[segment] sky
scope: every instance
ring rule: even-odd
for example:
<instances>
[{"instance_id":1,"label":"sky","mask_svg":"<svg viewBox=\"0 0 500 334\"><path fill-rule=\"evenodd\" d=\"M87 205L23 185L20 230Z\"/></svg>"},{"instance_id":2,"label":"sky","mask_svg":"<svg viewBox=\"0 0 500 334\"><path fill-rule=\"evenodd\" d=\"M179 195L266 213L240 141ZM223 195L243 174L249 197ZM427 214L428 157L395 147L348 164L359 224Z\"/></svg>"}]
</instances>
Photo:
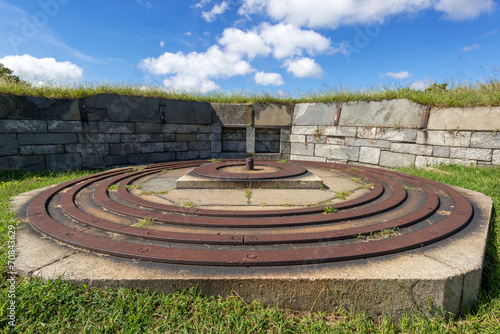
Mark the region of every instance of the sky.
<instances>
[{"instance_id":1,"label":"sky","mask_svg":"<svg viewBox=\"0 0 500 334\"><path fill-rule=\"evenodd\" d=\"M493 0L198 0L84 0L35 0L29 1L0 0L0 62L22 78L35 84L102 84L111 83L161 87L167 90L209 93L213 91L265 92L292 95L327 89L341 89L358 90L385 87L408 87L424 90L431 82L474 83L500 77L500 28L499 1Z\"/></svg>"}]
</instances>

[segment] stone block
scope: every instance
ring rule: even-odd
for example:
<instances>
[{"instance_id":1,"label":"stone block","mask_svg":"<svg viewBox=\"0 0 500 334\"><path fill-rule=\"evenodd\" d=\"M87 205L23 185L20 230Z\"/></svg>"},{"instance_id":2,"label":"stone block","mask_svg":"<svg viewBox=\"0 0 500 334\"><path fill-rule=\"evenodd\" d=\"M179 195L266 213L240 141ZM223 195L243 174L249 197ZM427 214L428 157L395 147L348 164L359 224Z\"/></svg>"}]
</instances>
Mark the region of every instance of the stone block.
<instances>
[{"instance_id":1,"label":"stone block","mask_svg":"<svg viewBox=\"0 0 500 334\"><path fill-rule=\"evenodd\" d=\"M213 111L212 117L214 124L227 127L236 126L249 126L253 124L252 115L252 106L249 104L233 104L215 103L211 104Z\"/></svg>"},{"instance_id":2,"label":"stone block","mask_svg":"<svg viewBox=\"0 0 500 334\"><path fill-rule=\"evenodd\" d=\"M102 161L104 161L105 166L119 166L128 165L130 164L130 160L129 156L125 155L106 155L104 156L100 156ZM87 159L87 157L89 157L93 159L95 156L86 156L84 160L84 163Z\"/></svg>"},{"instance_id":3,"label":"stone block","mask_svg":"<svg viewBox=\"0 0 500 334\"><path fill-rule=\"evenodd\" d=\"M500 150L493 150L492 159L492 164L495 165L500 165Z\"/></svg>"},{"instance_id":4,"label":"stone block","mask_svg":"<svg viewBox=\"0 0 500 334\"><path fill-rule=\"evenodd\" d=\"M450 147L438 146L434 146L433 152L433 156L438 157L450 158Z\"/></svg>"},{"instance_id":5,"label":"stone block","mask_svg":"<svg viewBox=\"0 0 500 334\"><path fill-rule=\"evenodd\" d=\"M140 153L142 152L141 143L123 143L121 144L110 144L110 154L116 155L123 154L129 154Z\"/></svg>"},{"instance_id":6,"label":"stone block","mask_svg":"<svg viewBox=\"0 0 500 334\"><path fill-rule=\"evenodd\" d=\"M461 129L460 130L494 131L500 129L500 107L475 107L473 108L433 108L431 111L427 127L427 129L432 130Z\"/></svg>"},{"instance_id":7,"label":"stone block","mask_svg":"<svg viewBox=\"0 0 500 334\"><path fill-rule=\"evenodd\" d=\"M28 133L32 134L39 133L47 133L47 122L42 120L0 120L0 133Z\"/></svg>"},{"instance_id":8,"label":"stone block","mask_svg":"<svg viewBox=\"0 0 500 334\"><path fill-rule=\"evenodd\" d=\"M246 142L244 141L222 141L222 152L234 152L245 153L246 151Z\"/></svg>"},{"instance_id":9,"label":"stone block","mask_svg":"<svg viewBox=\"0 0 500 334\"><path fill-rule=\"evenodd\" d=\"M318 126L293 126L292 128L292 132L290 133L297 135L313 135L318 130Z\"/></svg>"},{"instance_id":10,"label":"stone block","mask_svg":"<svg viewBox=\"0 0 500 334\"><path fill-rule=\"evenodd\" d=\"M336 145L344 146L346 144L346 140L345 137L327 137L326 140L327 138L326 142L327 144Z\"/></svg>"},{"instance_id":11,"label":"stone block","mask_svg":"<svg viewBox=\"0 0 500 334\"><path fill-rule=\"evenodd\" d=\"M59 154L64 153L64 146L62 145L29 145L27 146L20 146L19 149L19 153L22 155L33 155L54 154Z\"/></svg>"},{"instance_id":12,"label":"stone block","mask_svg":"<svg viewBox=\"0 0 500 334\"><path fill-rule=\"evenodd\" d=\"M0 155L17 155L18 153L18 148L16 136L15 134L0 134Z\"/></svg>"},{"instance_id":13,"label":"stone block","mask_svg":"<svg viewBox=\"0 0 500 334\"><path fill-rule=\"evenodd\" d=\"M310 135L306 136L306 141L309 142L313 142L317 144L326 144L327 142L327 137L319 135Z\"/></svg>"},{"instance_id":14,"label":"stone block","mask_svg":"<svg viewBox=\"0 0 500 334\"><path fill-rule=\"evenodd\" d=\"M384 149L390 149L391 145L392 144L388 141L384 140L375 140L352 138L349 137L345 139L345 145L348 146L355 146L376 147Z\"/></svg>"},{"instance_id":15,"label":"stone block","mask_svg":"<svg viewBox=\"0 0 500 334\"><path fill-rule=\"evenodd\" d=\"M477 160L463 159L451 159L451 163L453 164L465 166L474 166L474 167L478 165L478 161Z\"/></svg>"},{"instance_id":16,"label":"stone block","mask_svg":"<svg viewBox=\"0 0 500 334\"><path fill-rule=\"evenodd\" d=\"M115 133L131 134L135 133L135 124L133 123L119 122L99 122L98 125L99 132L104 133Z\"/></svg>"},{"instance_id":17,"label":"stone block","mask_svg":"<svg viewBox=\"0 0 500 334\"><path fill-rule=\"evenodd\" d=\"M177 161L192 160L200 159L200 152L198 151L188 151L184 152L176 152L176 159Z\"/></svg>"},{"instance_id":18,"label":"stone block","mask_svg":"<svg viewBox=\"0 0 500 334\"><path fill-rule=\"evenodd\" d=\"M173 152L164 152L160 153L154 153L134 154L129 156L129 163L135 165L145 164L158 163L174 161L175 159L175 153Z\"/></svg>"},{"instance_id":19,"label":"stone block","mask_svg":"<svg viewBox=\"0 0 500 334\"><path fill-rule=\"evenodd\" d=\"M287 155L289 155L291 152L291 143L289 142L283 142L283 140L280 144L279 152L282 154Z\"/></svg>"},{"instance_id":20,"label":"stone block","mask_svg":"<svg viewBox=\"0 0 500 334\"><path fill-rule=\"evenodd\" d=\"M180 124L212 124L212 108L210 103L204 102L186 101L170 100L166 100L165 105L166 117L167 123Z\"/></svg>"},{"instance_id":21,"label":"stone block","mask_svg":"<svg viewBox=\"0 0 500 334\"><path fill-rule=\"evenodd\" d=\"M206 133L207 134L211 133L211 126L204 125L186 124L164 124L166 125L162 125L162 133L188 134L202 134Z\"/></svg>"},{"instance_id":22,"label":"stone block","mask_svg":"<svg viewBox=\"0 0 500 334\"><path fill-rule=\"evenodd\" d=\"M84 144L92 144L103 143L107 144L112 143L120 143L121 138L119 134L112 134L92 133L79 133L78 136L78 142Z\"/></svg>"},{"instance_id":23,"label":"stone block","mask_svg":"<svg viewBox=\"0 0 500 334\"><path fill-rule=\"evenodd\" d=\"M255 140L258 141L274 141L279 142L281 137L280 129L261 129L257 128L256 130L255 128ZM247 138L248 140L248 135Z\"/></svg>"},{"instance_id":24,"label":"stone block","mask_svg":"<svg viewBox=\"0 0 500 334\"><path fill-rule=\"evenodd\" d=\"M286 104L262 104L258 103L251 105L255 115L254 122L255 126L291 126L293 118L293 106Z\"/></svg>"},{"instance_id":25,"label":"stone block","mask_svg":"<svg viewBox=\"0 0 500 334\"><path fill-rule=\"evenodd\" d=\"M431 145L461 147L469 147L470 143L471 136L471 132L463 131L432 131L422 130L417 132L417 136L416 143L419 144Z\"/></svg>"},{"instance_id":26,"label":"stone block","mask_svg":"<svg viewBox=\"0 0 500 334\"><path fill-rule=\"evenodd\" d=\"M218 135L210 134L196 134L195 136L196 141L208 141L213 140L210 138L216 138L212 136L220 136L217 134ZM219 138L218 140L220 140Z\"/></svg>"},{"instance_id":27,"label":"stone block","mask_svg":"<svg viewBox=\"0 0 500 334\"><path fill-rule=\"evenodd\" d=\"M149 153L164 152L165 150L165 144L162 142L155 142L151 143L142 143L142 153Z\"/></svg>"},{"instance_id":28,"label":"stone block","mask_svg":"<svg viewBox=\"0 0 500 334\"><path fill-rule=\"evenodd\" d=\"M246 139L245 137L246 146L245 150L247 154L251 154L256 153L256 131L255 127L249 125L246 129Z\"/></svg>"},{"instance_id":29,"label":"stone block","mask_svg":"<svg viewBox=\"0 0 500 334\"><path fill-rule=\"evenodd\" d=\"M18 134L18 141L19 145L46 145L67 144L73 144L78 143L78 137L76 133L63 133L59 134Z\"/></svg>"},{"instance_id":30,"label":"stone block","mask_svg":"<svg viewBox=\"0 0 500 334\"><path fill-rule=\"evenodd\" d=\"M451 148L450 155L451 158L465 159L474 160L491 161L492 157L492 151L491 149L469 148Z\"/></svg>"},{"instance_id":31,"label":"stone block","mask_svg":"<svg viewBox=\"0 0 500 334\"><path fill-rule=\"evenodd\" d=\"M219 143L222 139L222 134L218 133L211 133L213 134L209 134L208 141L219 141ZM197 140L199 140L198 134L197 136Z\"/></svg>"},{"instance_id":32,"label":"stone block","mask_svg":"<svg viewBox=\"0 0 500 334\"><path fill-rule=\"evenodd\" d=\"M210 159L211 155L211 151L209 150L201 150L200 153L200 159Z\"/></svg>"},{"instance_id":33,"label":"stone block","mask_svg":"<svg viewBox=\"0 0 500 334\"><path fill-rule=\"evenodd\" d=\"M176 134L176 141L179 142L189 142L196 141L196 134Z\"/></svg>"},{"instance_id":34,"label":"stone block","mask_svg":"<svg viewBox=\"0 0 500 334\"><path fill-rule=\"evenodd\" d=\"M82 124L85 124L79 121L66 121L51 120L47 121L48 128L48 132L62 133L81 132L83 131L83 127ZM97 124L93 122L91 122L95 125Z\"/></svg>"},{"instance_id":35,"label":"stone block","mask_svg":"<svg viewBox=\"0 0 500 334\"><path fill-rule=\"evenodd\" d=\"M175 142L176 140L176 135L174 134L163 134L163 141L166 142Z\"/></svg>"},{"instance_id":36,"label":"stone block","mask_svg":"<svg viewBox=\"0 0 500 334\"><path fill-rule=\"evenodd\" d=\"M315 156L328 158L331 159L344 160L359 161L359 151L360 151L358 147L353 147L332 145L326 144L316 144L315 151Z\"/></svg>"},{"instance_id":37,"label":"stone block","mask_svg":"<svg viewBox=\"0 0 500 334\"><path fill-rule=\"evenodd\" d=\"M360 147L359 158L359 162L378 165L379 163L380 158L381 150L380 148L364 147Z\"/></svg>"},{"instance_id":38,"label":"stone block","mask_svg":"<svg viewBox=\"0 0 500 334\"><path fill-rule=\"evenodd\" d=\"M280 153L280 142L278 141L256 141L255 144L255 152L258 153ZM249 153L248 150L247 153Z\"/></svg>"},{"instance_id":39,"label":"stone block","mask_svg":"<svg viewBox=\"0 0 500 334\"><path fill-rule=\"evenodd\" d=\"M246 141L247 133L247 132L246 128L223 128L222 130L221 137L223 141L227 140L236 141Z\"/></svg>"},{"instance_id":40,"label":"stone block","mask_svg":"<svg viewBox=\"0 0 500 334\"><path fill-rule=\"evenodd\" d=\"M145 122L160 122L160 114L159 107L161 100L156 98L152 98L136 96L132 96L109 94L99 94L85 99L86 109L89 121L111 121L126 122L130 121Z\"/></svg>"},{"instance_id":41,"label":"stone block","mask_svg":"<svg viewBox=\"0 0 500 334\"><path fill-rule=\"evenodd\" d=\"M382 151L380 155L380 160L379 165L387 167L410 167L415 165L415 155L409 154L397 153L386 151Z\"/></svg>"},{"instance_id":42,"label":"stone block","mask_svg":"<svg viewBox=\"0 0 500 334\"><path fill-rule=\"evenodd\" d=\"M306 135L298 135L292 134L290 137L290 142L299 143L305 143L306 141Z\"/></svg>"},{"instance_id":43,"label":"stone block","mask_svg":"<svg viewBox=\"0 0 500 334\"><path fill-rule=\"evenodd\" d=\"M214 153L218 153L222 152L222 143L219 141L212 141L211 144L211 152Z\"/></svg>"},{"instance_id":44,"label":"stone block","mask_svg":"<svg viewBox=\"0 0 500 334\"><path fill-rule=\"evenodd\" d=\"M415 166L418 168L423 168L429 166L444 164L450 164L451 160L447 158L432 157L418 156L417 156L415 160Z\"/></svg>"},{"instance_id":45,"label":"stone block","mask_svg":"<svg viewBox=\"0 0 500 334\"><path fill-rule=\"evenodd\" d=\"M319 128L324 134L325 136L342 137L355 137L357 134L357 127L353 126L328 126L330 127Z\"/></svg>"},{"instance_id":46,"label":"stone block","mask_svg":"<svg viewBox=\"0 0 500 334\"><path fill-rule=\"evenodd\" d=\"M311 143L298 143L292 142L291 145L291 154L293 155L310 156L314 156L315 152L315 144Z\"/></svg>"},{"instance_id":47,"label":"stone block","mask_svg":"<svg viewBox=\"0 0 500 334\"><path fill-rule=\"evenodd\" d=\"M38 120L47 119L70 120L80 120L78 101L69 99L55 99L39 97L6 95L0 95L0 118L9 119L33 119Z\"/></svg>"},{"instance_id":48,"label":"stone block","mask_svg":"<svg viewBox=\"0 0 500 334\"><path fill-rule=\"evenodd\" d=\"M210 150L210 144L208 141L204 141L202 142L189 142L188 145L188 150Z\"/></svg>"},{"instance_id":49,"label":"stone block","mask_svg":"<svg viewBox=\"0 0 500 334\"><path fill-rule=\"evenodd\" d=\"M490 148L499 149L500 147L500 133L496 132L476 132L471 135L471 142L470 147L479 148Z\"/></svg>"},{"instance_id":50,"label":"stone block","mask_svg":"<svg viewBox=\"0 0 500 334\"><path fill-rule=\"evenodd\" d=\"M243 152L222 152L218 155L222 159L243 159L247 157L247 154Z\"/></svg>"},{"instance_id":51,"label":"stone block","mask_svg":"<svg viewBox=\"0 0 500 334\"><path fill-rule=\"evenodd\" d=\"M311 161L326 162L327 159L324 157L309 156L292 154L290 156L290 160L300 160Z\"/></svg>"},{"instance_id":52,"label":"stone block","mask_svg":"<svg viewBox=\"0 0 500 334\"><path fill-rule=\"evenodd\" d=\"M109 154L109 146L108 144L104 144L100 143L102 144L77 144L65 145L65 149L66 153L80 153L83 155L88 155L101 154L105 155Z\"/></svg>"},{"instance_id":53,"label":"stone block","mask_svg":"<svg viewBox=\"0 0 500 334\"><path fill-rule=\"evenodd\" d=\"M392 152L403 153L419 155L424 155L431 156L433 152L433 147L431 146L414 144L392 143L391 145L391 149L390 149Z\"/></svg>"},{"instance_id":54,"label":"stone block","mask_svg":"<svg viewBox=\"0 0 500 334\"><path fill-rule=\"evenodd\" d=\"M73 170L77 170L82 169L82 157L78 154L57 154L53 155L46 155L47 167L49 170L60 171Z\"/></svg>"},{"instance_id":55,"label":"stone block","mask_svg":"<svg viewBox=\"0 0 500 334\"><path fill-rule=\"evenodd\" d=\"M294 110L294 115L293 124L296 125L325 125L323 126L333 125L337 111L337 107L335 103L301 103L295 105Z\"/></svg>"},{"instance_id":56,"label":"stone block","mask_svg":"<svg viewBox=\"0 0 500 334\"><path fill-rule=\"evenodd\" d=\"M360 101L348 102L343 104L339 123L340 126L369 126L392 127L396 127L417 128L420 124L423 112L423 106L409 100L399 99L394 100L374 101Z\"/></svg>"},{"instance_id":57,"label":"stone block","mask_svg":"<svg viewBox=\"0 0 500 334\"><path fill-rule=\"evenodd\" d=\"M291 127L284 127L280 129L280 141L285 141L289 142L290 141L291 131Z\"/></svg>"},{"instance_id":58,"label":"stone block","mask_svg":"<svg viewBox=\"0 0 500 334\"><path fill-rule=\"evenodd\" d=\"M0 170L5 169L27 170L36 171L42 171L47 169L45 162L45 157L42 155L35 155L27 156L15 155L13 156L0 156Z\"/></svg>"},{"instance_id":59,"label":"stone block","mask_svg":"<svg viewBox=\"0 0 500 334\"><path fill-rule=\"evenodd\" d=\"M163 142L163 135L161 134L121 134L120 137L120 141L123 143L136 143L155 142Z\"/></svg>"},{"instance_id":60,"label":"stone block","mask_svg":"<svg viewBox=\"0 0 500 334\"><path fill-rule=\"evenodd\" d=\"M417 135L417 129L396 129L372 127L358 127L357 132L357 137L360 138L368 139L387 140L393 142L415 142Z\"/></svg>"},{"instance_id":61,"label":"stone block","mask_svg":"<svg viewBox=\"0 0 500 334\"><path fill-rule=\"evenodd\" d=\"M188 143L186 142L165 142L165 151L167 152L186 151L188 150Z\"/></svg>"},{"instance_id":62,"label":"stone block","mask_svg":"<svg viewBox=\"0 0 500 334\"><path fill-rule=\"evenodd\" d=\"M161 124L159 123L154 123L148 122L142 123L144 122L139 122L135 124L136 132L140 134L154 134L161 133Z\"/></svg>"}]
</instances>

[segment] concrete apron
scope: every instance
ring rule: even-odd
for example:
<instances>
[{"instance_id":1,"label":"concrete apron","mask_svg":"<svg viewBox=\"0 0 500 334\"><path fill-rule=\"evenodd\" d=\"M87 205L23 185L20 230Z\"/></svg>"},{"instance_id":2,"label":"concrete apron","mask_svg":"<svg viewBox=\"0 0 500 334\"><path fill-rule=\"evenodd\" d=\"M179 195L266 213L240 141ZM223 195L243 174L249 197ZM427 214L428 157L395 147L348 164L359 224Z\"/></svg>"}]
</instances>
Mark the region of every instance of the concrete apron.
<instances>
[{"instance_id":1,"label":"concrete apron","mask_svg":"<svg viewBox=\"0 0 500 334\"><path fill-rule=\"evenodd\" d=\"M61 244L40 234L31 227L26 218L26 206L32 198L44 190L40 189L22 194L13 199L13 208L23 222L18 229L16 270L25 275L40 276L45 279L61 278L74 283L102 287L128 287L161 291L168 293L197 286L204 292L222 296L237 295L248 302L257 299L263 304L304 311L364 310L371 316L389 315L396 319L407 313L415 314L421 312L427 315L442 315L440 308L449 316L456 315L474 303L480 290L482 267L492 206L492 199L482 194L461 188L453 187L467 197L474 206L475 213L473 221L462 231L445 240L426 247L393 255L360 260L326 264L262 268L238 268L177 265L132 260L94 253Z\"/></svg>"}]
</instances>

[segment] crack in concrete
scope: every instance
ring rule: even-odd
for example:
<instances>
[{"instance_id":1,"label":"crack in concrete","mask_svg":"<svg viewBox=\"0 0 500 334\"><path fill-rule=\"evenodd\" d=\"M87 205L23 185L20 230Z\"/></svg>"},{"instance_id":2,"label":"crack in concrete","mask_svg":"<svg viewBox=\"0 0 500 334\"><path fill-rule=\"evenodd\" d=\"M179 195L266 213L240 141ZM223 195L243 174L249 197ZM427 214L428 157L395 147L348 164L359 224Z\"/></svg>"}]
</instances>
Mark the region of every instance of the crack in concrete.
<instances>
[{"instance_id":1,"label":"crack in concrete","mask_svg":"<svg viewBox=\"0 0 500 334\"><path fill-rule=\"evenodd\" d=\"M425 254L423 254L424 257L429 258L442 264L448 267L448 268L455 269L461 269L459 268L458 268L442 261L436 258L435 258L432 256Z\"/></svg>"},{"instance_id":2,"label":"crack in concrete","mask_svg":"<svg viewBox=\"0 0 500 334\"><path fill-rule=\"evenodd\" d=\"M75 255L81 252L80 250L75 250L74 252L61 257L49 263L45 264L42 266L28 272L28 275L33 275L36 271L40 271L40 270L67 258L68 258L73 255Z\"/></svg>"}]
</instances>

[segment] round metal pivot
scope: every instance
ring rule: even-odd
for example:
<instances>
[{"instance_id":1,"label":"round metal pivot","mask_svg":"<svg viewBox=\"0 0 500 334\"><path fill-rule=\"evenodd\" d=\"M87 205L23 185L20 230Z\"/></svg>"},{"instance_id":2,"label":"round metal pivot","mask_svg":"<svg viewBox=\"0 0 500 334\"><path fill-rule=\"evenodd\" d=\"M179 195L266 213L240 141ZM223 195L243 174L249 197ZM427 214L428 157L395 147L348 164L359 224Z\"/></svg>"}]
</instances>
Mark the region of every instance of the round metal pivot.
<instances>
[{"instance_id":1,"label":"round metal pivot","mask_svg":"<svg viewBox=\"0 0 500 334\"><path fill-rule=\"evenodd\" d=\"M254 170L254 158L250 157L252 158L246 158L246 169L249 170Z\"/></svg>"}]
</instances>

